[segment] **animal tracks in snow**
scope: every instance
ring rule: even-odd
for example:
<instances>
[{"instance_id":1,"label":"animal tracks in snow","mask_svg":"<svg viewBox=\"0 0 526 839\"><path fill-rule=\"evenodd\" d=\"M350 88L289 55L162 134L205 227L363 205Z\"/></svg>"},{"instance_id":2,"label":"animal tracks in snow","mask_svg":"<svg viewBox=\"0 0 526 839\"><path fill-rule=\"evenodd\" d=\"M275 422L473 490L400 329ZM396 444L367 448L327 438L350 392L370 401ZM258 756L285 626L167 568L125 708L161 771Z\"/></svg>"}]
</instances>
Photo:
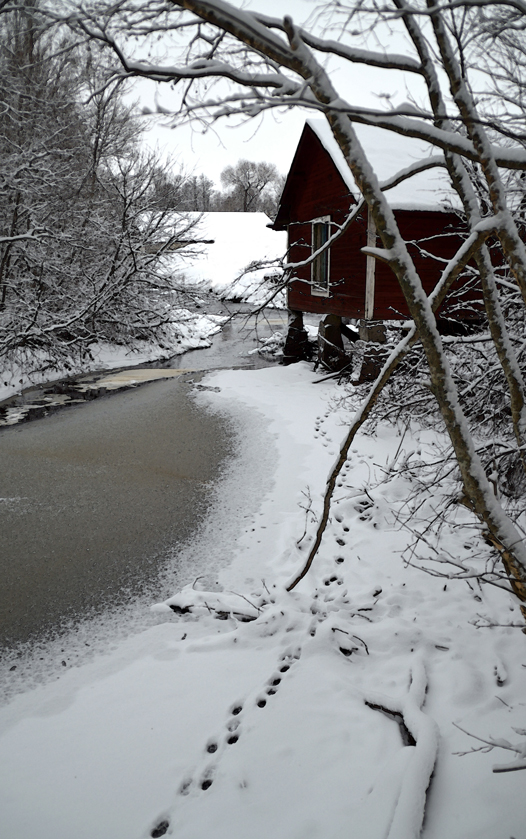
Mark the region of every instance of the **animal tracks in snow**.
<instances>
[{"instance_id":1,"label":"animal tracks in snow","mask_svg":"<svg viewBox=\"0 0 526 839\"><path fill-rule=\"evenodd\" d=\"M326 448L335 445L332 436L329 436L327 431L322 427L326 420L331 416L331 412L327 412L322 416L317 416L314 426L314 439L320 439L321 444Z\"/></svg>"},{"instance_id":2,"label":"animal tracks in snow","mask_svg":"<svg viewBox=\"0 0 526 839\"><path fill-rule=\"evenodd\" d=\"M301 657L301 648L297 647L282 653L275 670L262 686L243 701L234 702L230 708L224 728L218 736L209 738L205 747L203 761L193 772L184 777L178 789L178 796L198 795L208 790L213 785L221 759L226 750L238 743L243 734L246 724L246 717L257 709L263 709L277 694L283 682L291 672ZM152 838L164 836L170 828L170 820L164 814L149 833Z\"/></svg>"},{"instance_id":3,"label":"animal tracks in snow","mask_svg":"<svg viewBox=\"0 0 526 839\"><path fill-rule=\"evenodd\" d=\"M343 579L335 575L332 575L332 576L325 578L323 582L325 586L329 586L333 583L336 583L338 585L343 585Z\"/></svg>"},{"instance_id":4,"label":"animal tracks in snow","mask_svg":"<svg viewBox=\"0 0 526 839\"><path fill-rule=\"evenodd\" d=\"M157 824L155 828L153 828L150 834L153 839L157 839L165 835L169 827L169 821L163 819L162 821Z\"/></svg>"}]
</instances>

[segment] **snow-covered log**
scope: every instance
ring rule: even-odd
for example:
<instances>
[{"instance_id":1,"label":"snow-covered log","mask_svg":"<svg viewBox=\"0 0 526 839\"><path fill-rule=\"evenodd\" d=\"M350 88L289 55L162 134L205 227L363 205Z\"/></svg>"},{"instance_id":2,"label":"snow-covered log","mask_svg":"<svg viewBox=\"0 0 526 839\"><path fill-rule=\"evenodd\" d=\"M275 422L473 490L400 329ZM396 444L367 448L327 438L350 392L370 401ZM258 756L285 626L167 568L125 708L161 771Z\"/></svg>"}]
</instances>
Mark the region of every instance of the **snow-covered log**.
<instances>
[{"instance_id":1,"label":"snow-covered log","mask_svg":"<svg viewBox=\"0 0 526 839\"><path fill-rule=\"evenodd\" d=\"M412 668L408 693L402 700L396 700L383 694L368 693L365 698L366 705L400 715L406 728L414 740L413 752L403 777L400 792L386 839L419 839L425 812L426 796L435 764L438 747L438 728L433 719L423 712L427 686L427 679L424 664L420 659Z\"/></svg>"}]
</instances>

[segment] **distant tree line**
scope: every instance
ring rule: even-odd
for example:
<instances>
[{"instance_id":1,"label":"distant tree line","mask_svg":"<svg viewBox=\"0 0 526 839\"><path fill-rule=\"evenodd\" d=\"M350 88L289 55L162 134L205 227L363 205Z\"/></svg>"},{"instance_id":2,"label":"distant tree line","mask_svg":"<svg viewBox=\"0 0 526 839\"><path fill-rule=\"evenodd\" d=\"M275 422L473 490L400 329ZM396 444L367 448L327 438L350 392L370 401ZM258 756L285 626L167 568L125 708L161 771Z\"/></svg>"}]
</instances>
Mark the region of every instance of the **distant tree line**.
<instances>
[{"instance_id":1,"label":"distant tree line","mask_svg":"<svg viewBox=\"0 0 526 839\"><path fill-rule=\"evenodd\" d=\"M242 159L233 166L227 166L221 174L221 183L224 190L218 190L211 179L202 174L189 176L171 171L165 167L158 166L153 179L157 204L160 210L173 209L202 212L264 212L271 218L275 217L284 179L273 164L265 162L254 162Z\"/></svg>"}]
</instances>

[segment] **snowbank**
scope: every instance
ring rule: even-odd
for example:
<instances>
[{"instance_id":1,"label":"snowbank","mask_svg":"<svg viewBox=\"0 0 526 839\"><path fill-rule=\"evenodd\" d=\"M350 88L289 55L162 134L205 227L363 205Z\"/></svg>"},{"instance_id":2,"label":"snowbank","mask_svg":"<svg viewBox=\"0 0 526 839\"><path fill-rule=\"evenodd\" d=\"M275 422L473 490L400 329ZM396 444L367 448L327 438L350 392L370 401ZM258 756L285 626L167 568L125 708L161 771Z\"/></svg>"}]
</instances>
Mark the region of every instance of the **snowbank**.
<instances>
[{"instance_id":1,"label":"snowbank","mask_svg":"<svg viewBox=\"0 0 526 839\"><path fill-rule=\"evenodd\" d=\"M491 839L525 835L524 773L492 774L492 765L513 757L511 753L458 755L481 745L454 725L482 737L518 738L512 728L525 729L526 645L516 601L502 589L431 576L407 563L434 568L433 557L453 557L476 571L490 560L477 523L463 506L438 533L427 525L441 494L454 490L448 477L434 487L433 497L418 496L417 463L436 461L443 440L433 432L379 424L374 436L359 435L339 482L330 525L312 569L297 589L287 594L285 585L305 559L320 509L325 480L344 433L345 414L332 403L341 392L333 380L312 386L313 374L307 364L253 371L224 371L207 377L197 399L214 409L233 413L249 409L258 428L267 423L259 461L253 458L246 478L249 487L261 477L258 509L241 505L236 519L211 516L207 537L211 556L223 558L223 570L208 580L202 579L154 608L162 623L132 637L82 667L66 666L61 678L19 696L0 711L0 808L5 837L51 839L126 839L164 835L187 839L269 839L342 839L417 839L425 809L424 839ZM405 528L401 527L408 505L416 510ZM408 467L401 471L390 468L401 459ZM426 541L415 541L420 528Z\"/></svg>"}]
</instances>

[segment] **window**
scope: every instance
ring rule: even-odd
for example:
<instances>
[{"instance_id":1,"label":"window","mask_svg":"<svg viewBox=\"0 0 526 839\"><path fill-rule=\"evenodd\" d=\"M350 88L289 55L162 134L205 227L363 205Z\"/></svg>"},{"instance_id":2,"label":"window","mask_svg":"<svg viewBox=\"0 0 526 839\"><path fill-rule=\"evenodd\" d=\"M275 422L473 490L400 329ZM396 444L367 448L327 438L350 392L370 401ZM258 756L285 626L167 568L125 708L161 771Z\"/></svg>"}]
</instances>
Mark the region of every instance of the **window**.
<instances>
[{"instance_id":1,"label":"window","mask_svg":"<svg viewBox=\"0 0 526 839\"><path fill-rule=\"evenodd\" d=\"M330 290L329 276L330 272L330 252L328 248L314 260L311 266L311 294L318 296L329 296ZM321 248L328 241L330 234L330 216L326 216L315 220L312 224L312 253Z\"/></svg>"}]
</instances>

